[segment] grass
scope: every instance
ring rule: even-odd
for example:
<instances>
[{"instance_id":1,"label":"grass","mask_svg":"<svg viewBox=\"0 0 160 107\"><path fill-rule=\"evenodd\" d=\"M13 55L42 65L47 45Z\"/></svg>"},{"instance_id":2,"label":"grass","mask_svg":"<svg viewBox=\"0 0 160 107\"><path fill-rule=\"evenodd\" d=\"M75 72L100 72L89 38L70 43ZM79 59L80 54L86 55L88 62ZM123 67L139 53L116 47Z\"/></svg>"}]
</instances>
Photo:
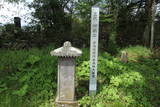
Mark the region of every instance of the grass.
<instances>
[{"instance_id":1,"label":"grass","mask_svg":"<svg viewBox=\"0 0 160 107\"><path fill-rule=\"evenodd\" d=\"M122 49L128 52L129 56L129 63L125 64L121 62L117 58L112 56L105 52L100 52L99 56L98 69L98 92L94 99L89 97L88 94L89 70L89 49L83 49L83 55L77 59L76 88L76 92L78 100L82 107L106 107L106 105L110 107L159 107L160 92L158 89L160 86L160 59L154 58L152 59L150 50L144 47L140 46L135 46ZM21 50L17 51L11 50L0 50L0 107L54 107L57 87L57 57L50 57L50 51L54 49L51 45L50 47L40 48L42 49L35 48L28 50Z\"/></svg>"},{"instance_id":2,"label":"grass","mask_svg":"<svg viewBox=\"0 0 160 107\"><path fill-rule=\"evenodd\" d=\"M130 46L125 48L121 50L122 51L120 52L125 51L129 54L128 55L129 60L135 61L140 57L150 57L152 53L151 54L151 50L145 47L141 46L137 46L139 45L135 46Z\"/></svg>"},{"instance_id":3,"label":"grass","mask_svg":"<svg viewBox=\"0 0 160 107\"><path fill-rule=\"evenodd\" d=\"M8 50L0 50L0 64L1 62L0 69L0 94L1 92L0 101L0 107L37 107L37 105L42 105L50 100L54 99L54 97L56 94L55 90L56 86L56 82L57 62L56 57L51 57L50 55L50 51L54 49L51 47L47 47L42 49L33 48L35 49L25 50L14 51ZM47 106L42 106L45 107Z\"/></svg>"}]
</instances>

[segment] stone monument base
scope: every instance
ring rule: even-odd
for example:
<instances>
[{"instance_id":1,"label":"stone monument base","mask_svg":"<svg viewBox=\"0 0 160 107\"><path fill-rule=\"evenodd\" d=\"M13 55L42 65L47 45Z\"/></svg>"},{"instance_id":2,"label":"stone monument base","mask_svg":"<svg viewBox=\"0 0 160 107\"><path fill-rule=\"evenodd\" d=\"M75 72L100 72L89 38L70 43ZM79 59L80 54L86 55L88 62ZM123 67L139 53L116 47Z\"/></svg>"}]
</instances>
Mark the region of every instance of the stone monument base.
<instances>
[{"instance_id":1,"label":"stone monument base","mask_svg":"<svg viewBox=\"0 0 160 107\"><path fill-rule=\"evenodd\" d=\"M56 107L79 107L78 102L76 101L59 101L57 98L56 101Z\"/></svg>"}]
</instances>

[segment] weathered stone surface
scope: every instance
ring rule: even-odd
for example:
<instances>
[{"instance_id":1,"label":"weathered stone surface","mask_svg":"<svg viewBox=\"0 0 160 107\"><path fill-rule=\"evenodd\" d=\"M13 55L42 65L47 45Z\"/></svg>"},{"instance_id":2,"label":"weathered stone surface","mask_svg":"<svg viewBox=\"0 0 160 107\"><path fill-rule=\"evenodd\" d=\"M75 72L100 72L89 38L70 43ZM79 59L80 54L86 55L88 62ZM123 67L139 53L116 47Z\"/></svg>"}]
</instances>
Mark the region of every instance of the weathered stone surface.
<instances>
[{"instance_id":1,"label":"weathered stone surface","mask_svg":"<svg viewBox=\"0 0 160 107\"><path fill-rule=\"evenodd\" d=\"M56 100L56 107L79 107L78 102L76 101L62 101Z\"/></svg>"},{"instance_id":2,"label":"weathered stone surface","mask_svg":"<svg viewBox=\"0 0 160 107\"><path fill-rule=\"evenodd\" d=\"M74 58L60 58L59 61L59 76L58 81L59 81L58 85L59 84L58 88L59 92L58 90L59 94L58 92L59 99L60 101L64 101L68 100L73 101L74 99L75 90L74 90L75 88L74 83L75 67L75 63Z\"/></svg>"},{"instance_id":3,"label":"weathered stone surface","mask_svg":"<svg viewBox=\"0 0 160 107\"><path fill-rule=\"evenodd\" d=\"M126 51L122 51L121 56L121 61L125 63L129 62L128 61L128 53Z\"/></svg>"},{"instance_id":4,"label":"weathered stone surface","mask_svg":"<svg viewBox=\"0 0 160 107\"><path fill-rule=\"evenodd\" d=\"M19 17L14 17L14 23L16 28L21 28L21 18Z\"/></svg>"},{"instance_id":5,"label":"weathered stone surface","mask_svg":"<svg viewBox=\"0 0 160 107\"><path fill-rule=\"evenodd\" d=\"M76 48L71 46L71 43L67 41L68 42L65 42L63 47L56 49L51 52L51 55L57 56L59 57L58 66L58 88L57 92L56 107L78 107L78 103L79 102L75 101L75 70L75 57L81 56L82 52L82 51Z\"/></svg>"},{"instance_id":6,"label":"weathered stone surface","mask_svg":"<svg viewBox=\"0 0 160 107\"><path fill-rule=\"evenodd\" d=\"M51 56L55 56L64 57L77 57L82 55L82 51L77 48L71 46L71 43L68 41L64 43L63 47L61 47L52 51L51 52Z\"/></svg>"}]
</instances>

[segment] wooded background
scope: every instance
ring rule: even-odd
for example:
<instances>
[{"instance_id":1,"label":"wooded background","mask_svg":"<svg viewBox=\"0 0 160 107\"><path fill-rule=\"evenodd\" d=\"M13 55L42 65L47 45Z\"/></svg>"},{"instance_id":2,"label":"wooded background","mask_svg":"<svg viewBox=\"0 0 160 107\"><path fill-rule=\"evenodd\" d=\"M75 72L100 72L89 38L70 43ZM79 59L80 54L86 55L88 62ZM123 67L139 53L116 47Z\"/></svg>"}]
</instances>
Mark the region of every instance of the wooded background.
<instances>
[{"instance_id":1,"label":"wooded background","mask_svg":"<svg viewBox=\"0 0 160 107\"><path fill-rule=\"evenodd\" d=\"M90 37L90 19L91 7L95 5L100 7L100 48L104 50L110 51L112 53L116 52L117 47L122 47L130 45L144 45L148 47L152 47L152 40L154 47L160 47L160 30L159 32L160 24L160 10L158 9L159 5L158 0L80 0L76 1L70 0L35 0L30 4L28 6L36 11L31 13L34 18L31 23L26 26L21 26L19 22L19 18L15 18L15 23L2 25L0 27L0 47L3 48L16 49L36 47L41 47L52 43L55 45L61 45L64 41L68 40L72 42L75 46L82 47L89 47ZM26 1L12 0L7 1L10 2L24 2Z\"/></svg>"}]
</instances>

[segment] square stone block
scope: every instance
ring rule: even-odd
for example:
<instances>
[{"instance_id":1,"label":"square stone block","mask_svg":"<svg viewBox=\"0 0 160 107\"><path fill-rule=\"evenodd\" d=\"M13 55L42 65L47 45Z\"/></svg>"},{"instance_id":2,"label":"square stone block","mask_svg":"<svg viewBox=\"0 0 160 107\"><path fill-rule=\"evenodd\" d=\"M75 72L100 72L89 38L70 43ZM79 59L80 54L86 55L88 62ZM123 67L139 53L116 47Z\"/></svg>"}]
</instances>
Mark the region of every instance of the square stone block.
<instances>
[{"instance_id":1,"label":"square stone block","mask_svg":"<svg viewBox=\"0 0 160 107\"><path fill-rule=\"evenodd\" d=\"M59 77L58 81L59 85L58 86L58 97L60 101L72 101L74 100L75 88L74 80L75 76L74 77L75 73L75 62L74 58L59 58L59 65L58 70L59 68L58 77Z\"/></svg>"}]
</instances>

